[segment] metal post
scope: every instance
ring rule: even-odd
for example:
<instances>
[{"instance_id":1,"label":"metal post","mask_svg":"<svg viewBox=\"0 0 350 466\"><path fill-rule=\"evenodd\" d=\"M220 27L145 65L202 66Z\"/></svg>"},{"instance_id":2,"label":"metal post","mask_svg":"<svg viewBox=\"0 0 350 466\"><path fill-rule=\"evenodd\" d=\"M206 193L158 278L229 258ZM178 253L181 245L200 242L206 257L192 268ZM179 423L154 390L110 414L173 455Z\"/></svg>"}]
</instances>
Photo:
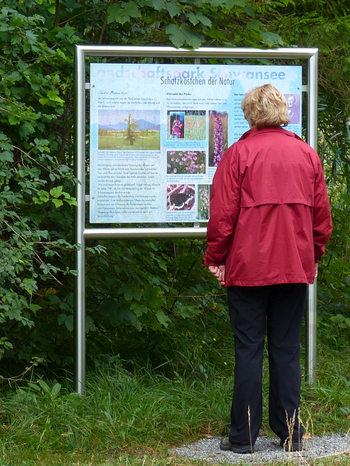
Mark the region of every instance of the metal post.
<instances>
[{"instance_id":1,"label":"metal post","mask_svg":"<svg viewBox=\"0 0 350 466\"><path fill-rule=\"evenodd\" d=\"M317 353L316 349L317 337L317 283L315 279L314 284L308 286L308 304L306 318L306 374L308 383L312 383L315 379L315 370Z\"/></svg>"},{"instance_id":2,"label":"metal post","mask_svg":"<svg viewBox=\"0 0 350 466\"><path fill-rule=\"evenodd\" d=\"M315 370L317 354L317 281L315 280L314 284L308 286L308 303L306 321L306 374L308 383L312 383L315 379ZM318 53L317 51L309 58L308 65L308 125L307 129L308 139L308 143L317 151L317 79L318 57Z\"/></svg>"},{"instance_id":3,"label":"metal post","mask_svg":"<svg viewBox=\"0 0 350 466\"><path fill-rule=\"evenodd\" d=\"M75 64L75 101L76 123L75 133L76 155L76 175L77 179L76 196L78 205L76 211L76 241L79 246L76 257L76 268L77 272L76 281L76 289L75 336L75 390L80 394L84 393L85 383L85 248L84 239L85 217L85 55L76 47Z\"/></svg>"}]
</instances>

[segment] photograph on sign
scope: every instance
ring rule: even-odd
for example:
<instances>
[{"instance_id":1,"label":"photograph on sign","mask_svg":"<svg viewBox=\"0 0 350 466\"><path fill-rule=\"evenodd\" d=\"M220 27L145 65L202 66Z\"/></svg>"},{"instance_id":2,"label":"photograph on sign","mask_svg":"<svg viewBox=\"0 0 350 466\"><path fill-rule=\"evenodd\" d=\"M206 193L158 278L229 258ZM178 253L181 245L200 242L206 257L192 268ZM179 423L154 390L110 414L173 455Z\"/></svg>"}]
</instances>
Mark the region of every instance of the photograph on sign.
<instances>
[{"instance_id":1,"label":"photograph on sign","mask_svg":"<svg viewBox=\"0 0 350 466\"><path fill-rule=\"evenodd\" d=\"M301 114L302 70L300 66L232 65L200 65L95 63L90 65L90 223L180 223L206 222L209 217L210 186L218 164L227 148L241 137L250 128L241 111L241 102L245 93L255 87L269 83L277 87L286 97L290 119L289 130L301 136Z\"/></svg>"},{"instance_id":2,"label":"photograph on sign","mask_svg":"<svg viewBox=\"0 0 350 466\"><path fill-rule=\"evenodd\" d=\"M160 150L160 110L136 110L130 109L128 110L98 110L98 126L99 130L98 141L98 150L116 150L120 151L135 150Z\"/></svg>"}]
</instances>

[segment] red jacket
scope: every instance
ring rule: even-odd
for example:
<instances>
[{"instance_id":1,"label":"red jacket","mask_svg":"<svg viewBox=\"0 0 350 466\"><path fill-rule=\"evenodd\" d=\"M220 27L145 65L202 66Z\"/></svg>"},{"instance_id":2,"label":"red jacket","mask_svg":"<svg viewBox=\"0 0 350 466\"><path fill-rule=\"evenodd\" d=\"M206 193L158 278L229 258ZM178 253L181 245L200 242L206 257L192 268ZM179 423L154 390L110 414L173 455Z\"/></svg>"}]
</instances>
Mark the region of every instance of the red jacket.
<instances>
[{"instance_id":1,"label":"red jacket","mask_svg":"<svg viewBox=\"0 0 350 466\"><path fill-rule=\"evenodd\" d=\"M318 154L295 134L279 127L270 127L261 129L252 128L225 152L213 179L207 235L208 246L204 260L205 265L225 265L226 273L225 286L260 286L285 283L313 283L315 264L325 251L325 246L332 231L330 208L322 167Z\"/></svg>"}]
</instances>

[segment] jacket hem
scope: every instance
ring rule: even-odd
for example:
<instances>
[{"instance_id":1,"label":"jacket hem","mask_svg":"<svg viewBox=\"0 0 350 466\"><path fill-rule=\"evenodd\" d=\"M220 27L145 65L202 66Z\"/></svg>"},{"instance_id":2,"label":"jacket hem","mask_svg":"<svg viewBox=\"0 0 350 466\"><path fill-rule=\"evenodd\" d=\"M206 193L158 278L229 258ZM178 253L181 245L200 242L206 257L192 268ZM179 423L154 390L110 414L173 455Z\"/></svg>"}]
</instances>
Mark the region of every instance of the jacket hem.
<instances>
[{"instance_id":1,"label":"jacket hem","mask_svg":"<svg viewBox=\"0 0 350 466\"><path fill-rule=\"evenodd\" d=\"M312 284L314 281L314 279L310 280L306 278L296 278L294 279L290 278L292 279L266 280L249 281L235 280L233 281L225 284L225 288L232 286L252 287L265 286L283 284L298 284L296 283Z\"/></svg>"}]
</instances>

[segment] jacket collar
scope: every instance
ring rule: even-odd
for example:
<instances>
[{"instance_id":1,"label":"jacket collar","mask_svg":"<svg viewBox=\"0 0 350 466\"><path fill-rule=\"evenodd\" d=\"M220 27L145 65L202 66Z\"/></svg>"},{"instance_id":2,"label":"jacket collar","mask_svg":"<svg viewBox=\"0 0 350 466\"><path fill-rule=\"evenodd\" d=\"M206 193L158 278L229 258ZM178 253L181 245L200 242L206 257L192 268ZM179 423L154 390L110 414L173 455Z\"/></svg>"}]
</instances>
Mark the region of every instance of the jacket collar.
<instances>
[{"instance_id":1,"label":"jacket collar","mask_svg":"<svg viewBox=\"0 0 350 466\"><path fill-rule=\"evenodd\" d=\"M243 134L239 140L241 140L245 139L249 137L252 137L259 134L269 133L274 134L278 133L282 133L288 136L296 138L300 140L302 140L298 135L281 127L265 127L263 128L258 129L256 128L252 128Z\"/></svg>"}]
</instances>

